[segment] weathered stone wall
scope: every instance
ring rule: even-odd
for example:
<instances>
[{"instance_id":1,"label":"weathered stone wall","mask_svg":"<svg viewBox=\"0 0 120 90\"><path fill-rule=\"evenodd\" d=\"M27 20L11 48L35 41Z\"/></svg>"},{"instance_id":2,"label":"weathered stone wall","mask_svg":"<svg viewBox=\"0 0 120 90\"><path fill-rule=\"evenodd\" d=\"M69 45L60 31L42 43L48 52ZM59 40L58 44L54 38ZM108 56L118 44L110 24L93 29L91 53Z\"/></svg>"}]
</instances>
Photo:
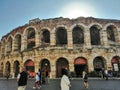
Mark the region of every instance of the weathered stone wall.
<instances>
[{"instance_id":1,"label":"weathered stone wall","mask_svg":"<svg viewBox=\"0 0 120 90\"><path fill-rule=\"evenodd\" d=\"M20 66L23 66L25 62L29 59L30 59L34 62L35 68L35 72L37 72L37 71L40 66L40 64L41 60L46 59L48 59L50 63L51 71L51 77L54 78L56 77L56 63L59 58L62 57L68 60L69 64L69 68L71 72L74 72L74 60L78 57L82 57L86 58L89 72L94 70L93 62L96 57L103 57L105 60L105 66L108 70L112 68L111 61L114 56L119 56L120 48L119 50L120 40L120 21L118 20L108 20L104 19L88 18L80 17L76 19L61 18L57 18L45 20L39 20L35 22L30 22L30 23L19 27L13 30L8 34L4 36L3 37L1 40L1 47L0 64L4 67L0 69L5 75L6 62L8 61L10 62L11 74L12 76L14 72L14 63L17 59L18 62L19 60ZM85 41L84 45L78 47L74 47L72 39L72 29L77 25L79 25L83 27L84 29L84 41ZM61 47L55 46L56 42L55 37L55 32L58 27L64 27L67 31L68 42L67 46L63 47ZM90 42L90 35L89 28L93 25L99 26L100 32L101 42L101 46L92 46ZM36 35L35 39L36 43L36 47L29 51L25 50L27 46L25 45L27 44L26 41L25 42L27 36L26 31L29 27L31 27L35 29ZM106 28L106 27L110 25L114 25L115 28L116 26L117 32L116 42L115 46L110 46L107 39ZM39 48L39 47L41 44L40 38L40 34L42 29L46 29L49 30L50 34L50 46L46 47L47 48ZM12 53L11 51L8 55L6 52L2 53L2 47L5 47L6 49L6 46L2 46L3 41L7 42L7 41L10 36L11 36L13 41L12 48ZM14 42L15 36L19 33L22 37L22 45L21 50L20 52L14 51Z\"/></svg>"}]
</instances>

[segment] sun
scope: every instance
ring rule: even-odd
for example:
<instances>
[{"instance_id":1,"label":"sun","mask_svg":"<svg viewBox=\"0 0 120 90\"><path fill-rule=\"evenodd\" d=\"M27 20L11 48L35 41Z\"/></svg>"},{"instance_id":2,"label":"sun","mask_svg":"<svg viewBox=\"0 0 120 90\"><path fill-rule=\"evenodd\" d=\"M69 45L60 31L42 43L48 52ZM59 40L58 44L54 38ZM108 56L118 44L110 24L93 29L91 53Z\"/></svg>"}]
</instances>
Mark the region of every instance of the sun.
<instances>
[{"instance_id":1,"label":"sun","mask_svg":"<svg viewBox=\"0 0 120 90\"><path fill-rule=\"evenodd\" d=\"M69 3L68 5L64 6L63 7L60 12L60 15L64 17L72 18L76 18L81 16L86 17L93 16L94 17L98 16L96 11L95 8L94 8L90 5L86 3L79 3L75 2L77 3Z\"/></svg>"}]
</instances>

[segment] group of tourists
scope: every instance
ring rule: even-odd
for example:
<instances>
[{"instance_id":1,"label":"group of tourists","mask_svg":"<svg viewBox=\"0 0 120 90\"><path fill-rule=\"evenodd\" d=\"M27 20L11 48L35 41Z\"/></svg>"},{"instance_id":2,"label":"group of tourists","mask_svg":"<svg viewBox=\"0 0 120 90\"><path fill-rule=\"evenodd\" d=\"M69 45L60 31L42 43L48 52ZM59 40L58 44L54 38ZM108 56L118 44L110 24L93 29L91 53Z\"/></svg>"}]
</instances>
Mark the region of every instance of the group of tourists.
<instances>
[{"instance_id":1,"label":"group of tourists","mask_svg":"<svg viewBox=\"0 0 120 90\"><path fill-rule=\"evenodd\" d=\"M104 69L103 67L101 71L100 69L100 74L101 78L103 78L104 80L104 77L107 81L108 79L108 70L104 70Z\"/></svg>"},{"instance_id":2,"label":"group of tourists","mask_svg":"<svg viewBox=\"0 0 120 90\"><path fill-rule=\"evenodd\" d=\"M27 81L29 77L28 73L26 71L25 67L22 67L21 71L18 75L17 78L18 86L18 90L25 90L26 89ZM33 85L33 89L37 89L36 88L40 89L42 83L43 84L48 83L48 80L47 82L48 78L48 71L45 71L44 74L46 76L42 77L41 73L42 74L40 69L39 69L35 76L35 80Z\"/></svg>"},{"instance_id":3,"label":"group of tourists","mask_svg":"<svg viewBox=\"0 0 120 90\"><path fill-rule=\"evenodd\" d=\"M18 90L25 90L26 89L27 81L29 76L25 69L25 68L24 66L19 74L18 74L17 78L18 86ZM62 75L61 82L60 81L61 90L69 90L71 86L70 80L68 74L68 70L66 69L62 69L61 71ZM36 74L35 79L35 81L33 85L33 89L36 89L38 87L39 90L41 86L41 79L42 79L41 75L41 71L40 68ZM83 76L82 74L83 78L84 86L86 88L88 88L88 76L87 72L83 71ZM47 78L48 74L46 71L46 76Z\"/></svg>"}]
</instances>

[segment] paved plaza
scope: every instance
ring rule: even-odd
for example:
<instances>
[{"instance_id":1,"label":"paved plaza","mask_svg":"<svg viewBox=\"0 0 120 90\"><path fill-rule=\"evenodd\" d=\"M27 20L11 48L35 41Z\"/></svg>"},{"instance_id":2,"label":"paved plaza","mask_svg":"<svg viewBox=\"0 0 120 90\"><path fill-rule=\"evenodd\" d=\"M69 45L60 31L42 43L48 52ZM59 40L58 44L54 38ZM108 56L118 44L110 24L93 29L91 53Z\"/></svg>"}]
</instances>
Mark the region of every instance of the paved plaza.
<instances>
[{"instance_id":1,"label":"paved plaza","mask_svg":"<svg viewBox=\"0 0 120 90\"><path fill-rule=\"evenodd\" d=\"M111 79L107 81L106 80L98 79L89 79L89 89L85 89L83 86L83 82L82 79L72 79L71 82L72 86L71 86L70 90L120 90L120 79ZM0 79L0 90L17 90L17 84L16 79L10 79L8 80L4 79ZM40 90L60 90L60 79L50 79L49 84L43 85L42 86ZM32 87L33 87L34 79L29 79L28 82L27 89L25 90L33 90Z\"/></svg>"}]
</instances>

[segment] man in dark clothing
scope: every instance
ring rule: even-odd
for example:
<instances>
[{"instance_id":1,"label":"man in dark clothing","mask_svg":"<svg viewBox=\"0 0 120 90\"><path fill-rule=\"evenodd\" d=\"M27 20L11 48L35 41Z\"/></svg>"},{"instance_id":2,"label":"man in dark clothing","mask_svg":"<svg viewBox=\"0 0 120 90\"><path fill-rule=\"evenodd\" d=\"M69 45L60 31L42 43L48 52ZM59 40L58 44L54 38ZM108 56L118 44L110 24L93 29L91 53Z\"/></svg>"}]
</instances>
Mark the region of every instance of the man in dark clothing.
<instances>
[{"instance_id":1,"label":"man in dark clothing","mask_svg":"<svg viewBox=\"0 0 120 90\"><path fill-rule=\"evenodd\" d=\"M25 71L25 67L23 67L21 73L18 74L17 78L18 86L18 90L25 90L27 84L28 76L27 72Z\"/></svg>"}]
</instances>

